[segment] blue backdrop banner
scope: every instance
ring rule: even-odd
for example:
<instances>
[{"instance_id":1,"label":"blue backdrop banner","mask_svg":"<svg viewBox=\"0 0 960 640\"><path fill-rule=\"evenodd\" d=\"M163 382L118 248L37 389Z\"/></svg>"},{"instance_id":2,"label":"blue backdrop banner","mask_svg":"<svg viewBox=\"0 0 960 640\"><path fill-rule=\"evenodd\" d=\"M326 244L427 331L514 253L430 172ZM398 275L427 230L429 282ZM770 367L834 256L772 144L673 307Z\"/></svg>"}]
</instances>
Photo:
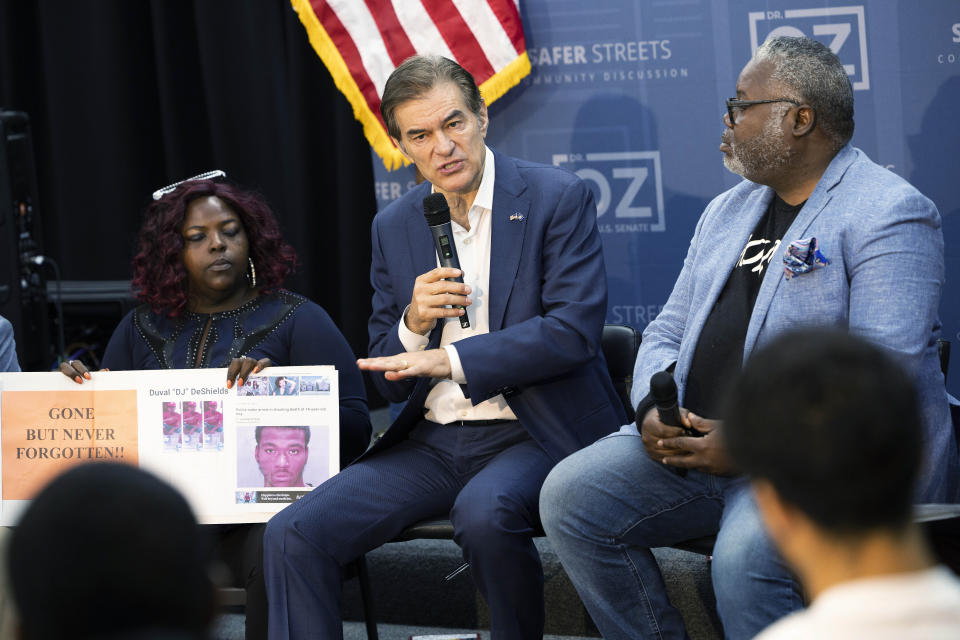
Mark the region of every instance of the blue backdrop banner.
<instances>
[{"instance_id":1,"label":"blue backdrop banner","mask_svg":"<svg viewBox=\"0 0 960 640\"><path fill-rule=\"evenodd\" d=\"M521 11L533 73L492 106L488 145L507 154L568 169L583 177L595 193L609 282L607 322L626 323L641 329L662 309L680 269L696 222L708 201L740 180L724 168L719 148L725 99L735 94L736 78L756 47L771 34L812 36L830 47L844 63L854 88L856 129L853 142L875 161L909 180L936 203L944 220L947 282L940 305L944 336L960 346L960 174L951 160L960 142L960 3L956 0L865 0L857 4L819 0L607 0L585 4L582 0L521 0ZM379 207L401 196L415 183L412 167L388 173L374 156ZM960 374L948 378L948 390L960 397Z\"/></svg>"}]
</instances>

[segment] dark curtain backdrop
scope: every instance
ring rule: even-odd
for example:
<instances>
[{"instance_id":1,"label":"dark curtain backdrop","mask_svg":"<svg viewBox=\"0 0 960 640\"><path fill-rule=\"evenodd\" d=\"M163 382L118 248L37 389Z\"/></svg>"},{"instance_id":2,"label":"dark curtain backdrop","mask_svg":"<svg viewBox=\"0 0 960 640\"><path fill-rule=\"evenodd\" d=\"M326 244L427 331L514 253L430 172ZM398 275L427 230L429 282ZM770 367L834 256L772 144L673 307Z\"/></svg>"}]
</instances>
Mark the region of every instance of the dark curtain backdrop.
<instances>
[{"instance_id":1,"label":"dark curtain backdrop","mask_svg":"<svg viewBox=\"0 0 960 640\"><path fill-rule=\"evenodd\" d=\"M370 309L370 223L376 207L369 147L346 99L337 91L327 70L311 48L302 25L287 0L79 0L0 0L0 107L28 112L32 120L44 252L59 262L65 280L126 280L142 213L154 189L213 168L224 169L235 182L259 189L273 206L287 240L296 247L301 266L285 285L323 305L337 322L358 355L366 352L366 322Z\"/></svg>"}]
</instances>

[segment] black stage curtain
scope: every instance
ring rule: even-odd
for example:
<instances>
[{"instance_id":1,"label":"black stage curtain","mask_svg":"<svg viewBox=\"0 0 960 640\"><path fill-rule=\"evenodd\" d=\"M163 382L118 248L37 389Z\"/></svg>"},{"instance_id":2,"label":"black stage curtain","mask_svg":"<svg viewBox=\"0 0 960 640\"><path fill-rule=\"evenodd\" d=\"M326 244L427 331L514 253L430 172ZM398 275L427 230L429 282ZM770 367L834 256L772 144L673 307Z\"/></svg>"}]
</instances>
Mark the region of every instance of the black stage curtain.
<instances>
[{"instance_id":1,"label":"black stage curtain","mask_svg":"<svg viewBox=\"0 0 960 640\"><path fill-rule=\"evenodd\" d=\"M225 170L234 182L260 190L273 205L286 238L297 250L301 266L286 286L320 303L338 323L357 354L366 353L366 323L370 310L370 222L376 209L370 151L350 106L309 44L305 31L287 0L79 0L0 0L0 107L27 112L32 120L44 252L59 262L65 280L126 280L143 211L156 188L216 167Z\"/></svg>"}]
</instances>

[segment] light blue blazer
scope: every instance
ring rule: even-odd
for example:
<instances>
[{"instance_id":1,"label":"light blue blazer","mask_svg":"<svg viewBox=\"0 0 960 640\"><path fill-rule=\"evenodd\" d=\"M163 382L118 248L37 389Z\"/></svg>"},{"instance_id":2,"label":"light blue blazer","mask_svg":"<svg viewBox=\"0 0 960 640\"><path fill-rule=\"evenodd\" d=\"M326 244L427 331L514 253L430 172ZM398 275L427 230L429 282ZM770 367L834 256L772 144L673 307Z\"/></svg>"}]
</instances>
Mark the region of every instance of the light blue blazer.
<instances>
[{"instance_id":1,"label":"light blue blazer","mask_svg":"<svg viewBox=\"0 0 960 640\"><path fill-rule=\"evenodd\" d=\"M19 372L20 368L17 357L14 335L14 331L12 325L7 319L0 316L0 371L7 372Z\"/></svg>"},{"instance_id":2,"label":"light blue blazer","mask_svg":"<svg viewBox=\"0 0 960 640\"><path fill-rule=\"evenodd\" d=\"M934 204L903 179L874 163L858 149L847 145L836 155L786 234L762 281L746 334L744 357L783 331L805 325L842 326L891 350L915 377L923 408L926 461L918 486L918 500L931 503L957 500L958 455L936 344L940 331L938 308L944 276L943 242L940 216ZM675 373L681 400L695 348L705 322L750 235L773 198L773 189L746 180L711 201L699 220L678 280L662 312L646 327L635 367L634 404L647 395L651 375L676 363ZM816 236L821 251L831 264L786 280L781 257L791 242Z\"/></svg>"}]
</instances>

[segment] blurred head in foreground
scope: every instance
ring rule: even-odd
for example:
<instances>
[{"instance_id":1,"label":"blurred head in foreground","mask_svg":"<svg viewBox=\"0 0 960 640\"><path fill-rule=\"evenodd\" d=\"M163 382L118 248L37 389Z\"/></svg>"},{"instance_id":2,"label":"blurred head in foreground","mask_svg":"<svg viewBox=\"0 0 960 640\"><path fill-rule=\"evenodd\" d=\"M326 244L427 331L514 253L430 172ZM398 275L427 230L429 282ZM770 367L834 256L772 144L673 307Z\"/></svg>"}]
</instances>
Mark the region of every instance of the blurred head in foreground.
<instances>
[{"instance_id":1,"label":"blurred head in foreground","mask_svg":"<svg viewBox=\"0 0 960 640\"><path fill-rule=\"evenodd\" d=\"M12 533L8 553L10 582L19 616L22 640L57 638L205 638L214 610L214 591L209 576L211 550L184 498L171 486L152 475L128 465L95 463L76 466L57 477L36 496Z\"/></svg>"},{"instance_id":2,"label":"blurred head in foreground","mask_svg":"<svg viewBox=\"0 0 960 640\"><path fill-rule=\"evenodd\" d=\"M921 462L921 420L914 384L907 374L885 351L861 339L836 330L810 329L783 334L751 357L730 396L723 435L738 466L751 476L757 500L769 532L783 554L803 578L813 550L822 543L855 548L871 536L901 537L910 533L913 487Z\"/></svg>"}]
</instances>

